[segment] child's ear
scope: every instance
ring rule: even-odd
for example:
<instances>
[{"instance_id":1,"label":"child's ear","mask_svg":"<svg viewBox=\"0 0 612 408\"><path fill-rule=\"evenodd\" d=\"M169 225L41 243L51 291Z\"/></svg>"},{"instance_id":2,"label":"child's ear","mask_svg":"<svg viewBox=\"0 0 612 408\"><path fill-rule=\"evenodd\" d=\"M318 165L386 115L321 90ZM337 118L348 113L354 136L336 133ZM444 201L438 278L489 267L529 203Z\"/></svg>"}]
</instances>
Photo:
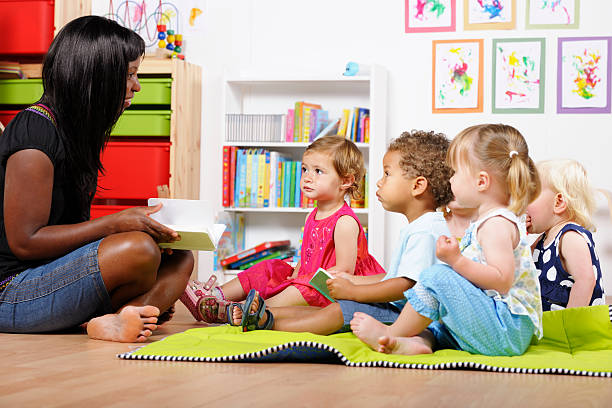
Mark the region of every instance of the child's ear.
<instances>
[{"instance_id":1,"label":"child's ear","mask_svg":"<svg viewBox=\"0 0 612 408\"><path fill-rule=\"evenodd\" d=\"M341 188L342 190L346 190L355 183L355 175L351 174L351 175L343 177L342 180Z\"/></svg>"},{"instance_id":2,"label":"child's ear","mask_svg":"<svg viewBox=\"0 0 612 408\"><path fill-rule=\"evenodd\" d=\"M421 176L419 176L414 179L413 184L412 190L411 192L413 196L418 196L422 194L426 191L427 191L428 185L428 181L425 177Z\"/></svg>"},{"instance_id":3,"label":"child's ear","mask_svg":"<svg viewBox=\"0 0 612 408\"><path fill-rule=\"evenodd\" d=\"M557 193L554 198L553 212L557 215L561 214L565 212L567 208L567 203L561 193Z\"/></svg>"},{"instance_id":4,"label":"child's ear","mask_svg":"<svg viewBox=\"0 0 612 408\"><path fill-rule=\"evenodd\" d=\"M478 174L477 181L477 187L478 191L482 192L488 189L491 181L488 172L484 171L480 171Z\"/></svg>"}]
</instances>

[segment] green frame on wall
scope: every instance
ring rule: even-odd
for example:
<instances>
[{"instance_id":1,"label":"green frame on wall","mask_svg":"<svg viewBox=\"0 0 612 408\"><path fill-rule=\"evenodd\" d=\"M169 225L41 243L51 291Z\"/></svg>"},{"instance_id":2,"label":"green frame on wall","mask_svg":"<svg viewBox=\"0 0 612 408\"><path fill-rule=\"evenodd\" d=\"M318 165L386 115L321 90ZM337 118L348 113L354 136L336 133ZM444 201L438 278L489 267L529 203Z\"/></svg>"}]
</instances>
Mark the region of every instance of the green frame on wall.
<instances>
[{"instance_id":1,"label":"green frame on wall","mask_svg":"<svg viewBox=\"0 0 612 408\"><path fill-rule=\"evenodd\" d=\"M575 29L579 28L580 14L580 0L573 0L574 4L574 20L572 24L530 24L530 13L532 4L532 0L527 0L526 8L525 21L525 29L552 29L556 28L561 29Z\"/></svg>"},{"instance_id":2,"label":"green frame on wall","mask_svg":"<svg viewBox=\"0 0 612 408\"><path fill-rule=\"evenodd\" d=\"M506 38L504 39L493 39L492 44L492 97L491 101L492 113L528 114L531 113L544 113L545 103L545 65L546 45L545 38ZM497 73L497 45L501 43L515 43L518 42L536 42L540 43L539 97L538 108L496 108L496 97L497 91L496 87Z\"/></svg>"}]
</instances>

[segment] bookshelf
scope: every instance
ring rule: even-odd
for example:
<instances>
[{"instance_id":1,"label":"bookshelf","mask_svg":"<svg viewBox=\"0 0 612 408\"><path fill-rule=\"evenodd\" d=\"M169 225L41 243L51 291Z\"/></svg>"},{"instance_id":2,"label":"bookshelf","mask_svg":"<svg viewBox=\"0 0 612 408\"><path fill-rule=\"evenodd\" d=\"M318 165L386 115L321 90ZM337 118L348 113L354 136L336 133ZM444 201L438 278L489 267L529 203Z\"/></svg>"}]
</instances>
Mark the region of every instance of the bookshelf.
<instances>
[{"instance_id":1,"label":"bookshelf","mask_svg":"<svg viewBox=\"0 0 612 408\"><path fill-rule=\"evenodd\" d=\"M206 141L205 160L217 169L222 169L222 146L257 147L280 152L294 160L301 160L301 156L309 143L287 142L253 142L225 141L225 114L283 114L299 100L320 104L329 114L330 119L340 117L343 109L351 109L357 106L370 108L370 143L356 143L364 155L369 181L368 192L370 208L354 208L363 226L368 226L369 250L381 264L385 264L384 253L385 219L383 207L376 200L376 181L382 176L382 158L386 149L386 124L387 72L383 67L373 65L370 76L347 77L339 74L259 74L226 75L223 84L223 99L221 103L221 133L215 140ZM214 201L215 210L243 214L245 223L245 247L250 247L265 241L285 239L290 239L292 246L297 247L301 228L312 208L272 207L257 208L243 207L223 207L221 194L222 186L222 173L210 175L215 178L203 190L203 195ZM236 271L225 271L221 277L226 280L235 277Z\"/></svg>"}]
</instances>

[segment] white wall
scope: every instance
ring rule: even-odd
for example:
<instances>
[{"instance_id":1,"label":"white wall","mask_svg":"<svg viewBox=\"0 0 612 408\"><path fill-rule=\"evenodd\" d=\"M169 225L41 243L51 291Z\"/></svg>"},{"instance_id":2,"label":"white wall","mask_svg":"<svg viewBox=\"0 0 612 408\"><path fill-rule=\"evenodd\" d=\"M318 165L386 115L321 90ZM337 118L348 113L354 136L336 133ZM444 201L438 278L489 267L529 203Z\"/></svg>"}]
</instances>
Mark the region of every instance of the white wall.
<instances>
[{"instance_id":1,"label":"white wall","mask_svg":"<svg viewBox=\"0 0 612 408\"><path fill-rule=\"evenodd\" d=\"M534 160L562 157L570 157L583 162L596 186L612 190L612 160L608 157L612 146L612 115L556 115L556 60L557 36L593 36L612 35L609 19L612 14L612 0L591 0L581 1L580 30L525 30L525 0L517 0L517 29L463 32L462 0L457 0L457 33L404 34L404 1L344 0L232 0L210 0L200 2L205 10L205 25L203 38L191 38L187 44L189 61L203 65L203 128L202 149L219 144L222 138L221 83L224 70L291 71L303 72L335 69L342 72L347 61L371 62L387 67L389 74L389 87L387 140L397 137L403 130L420 129L442 131L450 137L469 125L487 122L504 122L517 127L526 137ZM491 114L491 38L546 37L546 101L544 114L518 115ZM431 114L431 40L450 38L484 38L484 114ZM602 198L595 219L599 229L595 236L604 271L604 282L608 295L612 294L612 225ZM400 215L386 214L388 261L393 243L405 221ZM203 160L201 191L212 191L208 183L218 183L221 177L220 169L209 166ZM220 201L220 191L218 197L206 197Z\"/></svg>"}]
</instances>

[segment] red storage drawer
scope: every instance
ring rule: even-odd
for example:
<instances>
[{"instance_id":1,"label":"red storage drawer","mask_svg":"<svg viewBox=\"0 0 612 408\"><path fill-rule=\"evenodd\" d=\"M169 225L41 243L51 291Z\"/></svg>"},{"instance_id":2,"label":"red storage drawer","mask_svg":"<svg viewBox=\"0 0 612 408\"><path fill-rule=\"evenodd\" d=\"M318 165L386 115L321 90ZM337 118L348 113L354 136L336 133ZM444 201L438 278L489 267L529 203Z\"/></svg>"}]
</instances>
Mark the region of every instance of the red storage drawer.
<instances>
[{"instance_id":1,"label":"red storage drawer","mask_svg":"<svg viewBox=\"0 0 612 408\"><path fill-rule=\"evenodd\" d=\"M2 27L2 38L0 42L0 56L30 56L45 55L53 39L54 27L54 0L0 0L0 27Z\"/></svg>"},{"instance_id":2,"label":"red storage drawer","mask_svg":"<svg viewBox=\"0 0 612 408\"><path fill-rule=\"evenodd\" d=\"M11 120L21 111L18 110L8 110L4 111L0 111L0 123L1 123L6 127Z\"/></svg>"},{"instance_id":3,"label":"red storage drawer","mask_svg":"<svg viewBox=\"0 0 612 408\"><path fill-rule=\"evenodd\" d=\"M90 219L98 218L118 212L130 208L134 206L126 205L97 205L95 204L91 206Z\"/></svg>"},{"instance_id":4,"label":"red storage drawer","mask_svg":"<svg viewBox=\"0 0 612 408\"><path fill-rule=\"evenodd\" d=\"M110 141L102 154L102 161L105 171L105 175L98 178L98 190L95 198L106 199L145 199L158 196L157 186L169 185L170 171L170 142L122 141Z\"/></svg>"}]
</instances>

